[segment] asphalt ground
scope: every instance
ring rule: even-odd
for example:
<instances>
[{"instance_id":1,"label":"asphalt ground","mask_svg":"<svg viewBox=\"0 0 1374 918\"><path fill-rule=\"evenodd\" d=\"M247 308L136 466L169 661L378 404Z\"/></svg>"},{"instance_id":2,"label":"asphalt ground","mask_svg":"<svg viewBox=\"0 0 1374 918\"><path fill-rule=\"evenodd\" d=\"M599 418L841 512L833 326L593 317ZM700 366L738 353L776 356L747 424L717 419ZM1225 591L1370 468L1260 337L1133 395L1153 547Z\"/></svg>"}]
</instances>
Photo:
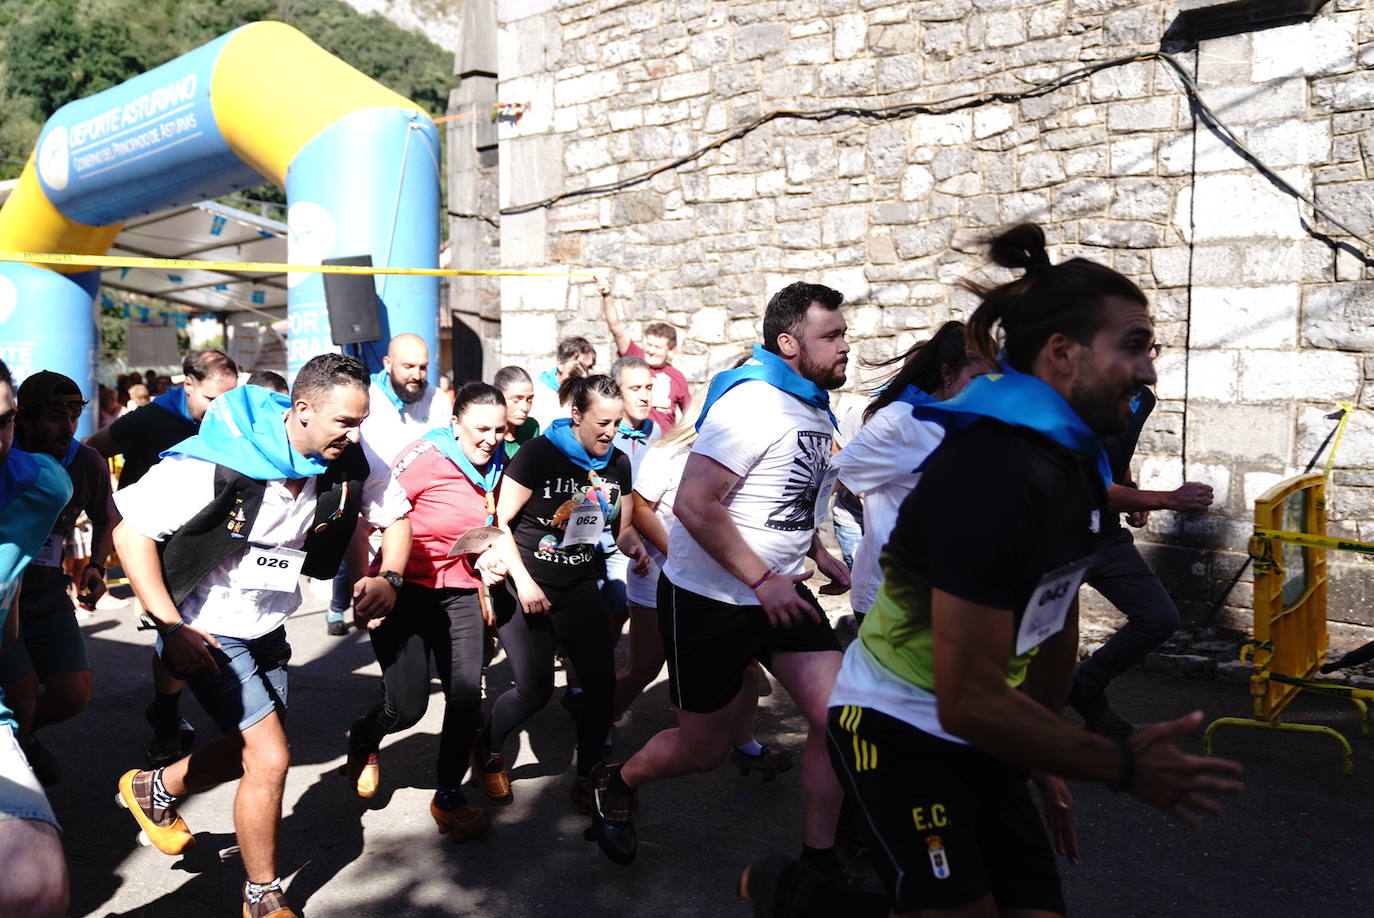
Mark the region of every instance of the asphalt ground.
<instances>
[{"instance_id":1,"label":"asphalt ground","mask_svg":"<svg viewBox=\"0 0 1374 918\"><path fill-rule=\"evenodd\" d=\"M307 916L746 916L750 910L733 895L737 873L756 855L799 848L802 807L799 768L768 784L730 769L649 786L641 792L639 859L630 868L615 867L581 836L587 822L568 802L573 748L572 722L555 700L528 724L512 767L515 802L493 810L493 830L482 840L457 846L438 834L428 814L442 705L437 686L426 719L382 747L383 790L369 802L356 798L339 775L348 725L379 697L379 672L365 636L327 637L322 611L304 611L287 625L293 649L288 726L293 762L287 782L279 862L291 902ZM1336 744L1327 738L1234 729L1219 732L1216 751L1245 763L1247 790L1198 831L1180 828L1140 802L1097 786L1076 786L1083 863L1062 868L1071 914L1086 916L1196 916L1248 918L1370 914L1374 883L1363 846L1374 836L1374 746L1360 738L1354 706L1336 699L1304 697L1288 718L1331 724L1353 739L1358 774L1341 776ZM131 611L98 613L83 624L95 678L95 700L79 718L43 731L42 740L63 764L64 780L50 791L70 865L73 916L238 916L241 864L217 853L234 843L231 818L232 784L200 793L180 806L198 842L187 855L173 858L137 845L135 823L114 801L116 779L125 769L141 766L149 731L141 714L151 692L148 676L150 633L137 631ZM1119 711L1141 724L1203 708L1210 717L1249 713L1245 687L1133 672L1114 684L1113 698ZM662 680L649 689L619 726L617 749L626 755L673 721ZM781 689L761 701L758 735L800 751L805 728ZM509 670L499 658L486 677L489 696L509 685ZM188 695L182 710L207 738L213 727ZM1199 752L1200 735L1184 745Z\"/></svg>"}]
</instances>

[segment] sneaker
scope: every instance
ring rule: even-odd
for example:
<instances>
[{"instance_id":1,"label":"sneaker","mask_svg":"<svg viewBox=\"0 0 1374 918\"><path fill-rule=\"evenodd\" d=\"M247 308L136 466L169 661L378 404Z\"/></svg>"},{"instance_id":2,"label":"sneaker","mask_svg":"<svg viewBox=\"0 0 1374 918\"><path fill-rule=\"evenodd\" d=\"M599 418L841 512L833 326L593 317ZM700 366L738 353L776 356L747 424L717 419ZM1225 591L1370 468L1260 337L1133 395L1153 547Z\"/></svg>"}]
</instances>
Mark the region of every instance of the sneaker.
<instances>
[{"instance_id":1,"label":"sneaker","mask_svg":"<svg viewBox=\"0 0 1374 918\"><path fill-rule=\"evenodd\" d=\"M472 748L472 776L474 781L488 798L494 802L503 805L509 804L513 799L509 775L506 770L503 755L491 752L487 743L485 730L479 730L475 736Z\"/></svg>"},{"instance_id":2,"label":"sneaker","mask_svg":"<svg viewBox=\"0 0 1374 918\"><path fill-rule=\"evenodd\" d=\"M1123 739L1130 736L1135 730L1134 725L1111 709L1104 690L1091 695L1083 691L1076 681L1070 692L1068 703L1071 708L1083 718L1085 730L1113 739Z\"/></svg>"},{"instance_id":3,"label":"sneaker","mask_svg":"<svg viewBox=\"0 0 1374 918\"><path fill-rule=\"evenodd\" d=\"M184 821L177 813L174 807L163 808L155 807L152 801L152 789L155 772L134 769L126 772L119 780L116 802L130 812L140 827L138 841L140 845L151 845L166 854L177 855L194 846L195 840Z\"/></svg>"},{"instance_id":4,"label":"sneaker","mask_svg":"<svg viewBox=\"0 0 1374 918\"><path fill-rule=\"evenodd\" d=\"M380 770L378 750L367 747L360 737L361 730L366 718L359 718L353 722L349 732L347 758L341 772L348 780L359 797L370 798L376 794L380 783Z\"/></svg>"},{"instance_id":5,"label":"sneaker","mask_svg":"<svg viewBox=\"0 0 1374 918\"><path fill-rule=\"evenodd\" d=\"M739 769L741 775L748 776L754 771L761 772L764 782L770 782L776 779L777 775L787 771L794 765L794 756L790 751L767 744L762 744L759 755L752 755L737 748L731 748L729 759L732 765Z\"/></svg>"},{"instance_id":6,"label":"sneaker","mask_svg":"<svg viewBox=\"0 0 1374 918\"><path fill-rule=\"evenodd\" d=\"M740 875L737 890L739 896L752 904L754 918L796 918L804 915L843 914L856 918L863 916L885 917L889 914L887 893L868 887L845 866L831 873L823 873L807 866L792 856L775 853L757 859Z\"/></svg>"},{"instance_id":7,"label":"sneaker","mask_svg":"<svg viewBox=\"0 0 1374 918\"><path fill-rule=\"evenodd\" d=\"M44 787L51 787L62 781L62 771L59 763L49 750L41 744L35 734L31 734L21 745L35 776Z\"/></svg>"},{"instance_id":8,"label":"sneaker","mask_svg":"<svg viewBox=\"0 0 1374 918\"><path fill-rule=\"evenodd\" d=\"M280 888L272 889L264 893L257 903L250 903L247 898L246 885L242 913L242 918L298 918L297 914L287 903L284 892Z\"/></svg>"},{"instance_id":9,"label":"sneaker","mask_svg":"<svg viewBox=\"0 0 1374 918\"><path fill-rule=\"evenodd\" d=\"M155 731L146 751L146 757L150 768L154 769L165 766L183 757L195 746L195 727L184 718L179 718L172 730L159 730L155 714L155 703L150 703L145 709L145 718Z\"/></svg>"},{"instance_id":10,"label":"sneaker","mask_svg":"<svg viewBox=\"0 0 1374 918\"><path fill-rule=\"evenodd\" d=\"M327 619L327 634L330 636L346 636L349 631L348 623L343 618L338 619Z\"/></svg>"},{"instance_id":11,"label":"sneaker","mask_svg":"<svg viewBox=\"0 0 1374 918\"><path fill-rule=\"evenodd\" d=\"M481 837L489 830L490 818L487 810L464 802L455 807L447 809L442 808L438 805L437 796L430 802L430 814L435 821L440 834L447 834L456 843Z\"/></svg>"},{"instance_id":12,"label":"sneaker","mask_svg":"<svg viewBox=\"0 0 1374 918\"><path fill-rule=\"evenodd\" d=\"M611 788L610 776L619 771L620 763L598 763L593 767L590 778L592 786L593 806L592 811L593 823L584 836L589 840L594 840L611 861L621 866L627 866L634 861L637 852L637 838L633 822L633 818L637 805L637 796L632 789L628 794L614 792Z\"/></svg>"}]
</instances>

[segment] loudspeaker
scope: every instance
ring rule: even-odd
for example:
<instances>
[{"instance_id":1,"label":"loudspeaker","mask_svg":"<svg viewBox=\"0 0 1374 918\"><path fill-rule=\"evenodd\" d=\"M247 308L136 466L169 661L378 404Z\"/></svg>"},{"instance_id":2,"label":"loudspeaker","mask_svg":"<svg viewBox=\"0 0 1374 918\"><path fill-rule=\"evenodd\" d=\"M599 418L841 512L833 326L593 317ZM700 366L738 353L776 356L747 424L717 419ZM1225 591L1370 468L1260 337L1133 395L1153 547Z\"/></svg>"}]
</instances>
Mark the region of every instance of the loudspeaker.
<instances>
[{"instance_id":1,"label":"loudspeaker","mask_svg":"<svg viewBox=\"0 0 1374 918\"><path fill-rule=\"evenodd\" d=\"M374 276L365 274L341 274L325 273L323 277L326 304L329 316L332 342L337 345L357 344L378 341L382 338L381 320ZM372 266L371 255L325 258L321 264L328 265Z\"/></svg>"}]
</instances>

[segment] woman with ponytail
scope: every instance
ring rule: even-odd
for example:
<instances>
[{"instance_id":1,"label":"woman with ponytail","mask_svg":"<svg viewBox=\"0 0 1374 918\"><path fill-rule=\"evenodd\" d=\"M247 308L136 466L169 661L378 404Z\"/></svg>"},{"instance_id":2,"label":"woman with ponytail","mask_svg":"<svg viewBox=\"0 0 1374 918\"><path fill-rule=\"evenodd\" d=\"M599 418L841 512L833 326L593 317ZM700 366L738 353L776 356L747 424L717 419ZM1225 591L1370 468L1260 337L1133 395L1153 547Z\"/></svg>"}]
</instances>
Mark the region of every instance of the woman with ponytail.
<instances>
[{"instance_id":1,"label":"woman with ponytail","mask_svg":"<svg viewBox=\"0 0 1374 918\"><path fill-rule=\"evenodd\" d=\"M864 532L855 552L850 600L852 609L860 623L874 602L882 575L877 556L890 535L900 506L921 476L915 471L943 439L943 428L935 422L918 420L911 415L915 405L952 398L988 368L981 358L969 354L963 322L953 321L944 323L930 339L919 343L898 357L872 365L882 367L902 364L863 411L864 427L832 460L840 482L854 494L863 494Z\"/></svg>"},{"instance_id":2,"label":"woman with ponytail","mask_svg":"<svg viewBox=\"0 0 1374 918\"><path fill-rule=\"evenodd\" d=\"M993 368L952 399L914 406L916 417L941 422L945 438L921 468L923 476L901 508L881 559L884 581L855 641L848 647L829 705L830 748L844 789L857 798L879 843L871 846L894 913L932 915L1019 913L1064 915L1065 907L1053 849L1076 860L1076 837L1066 779L1100 782L1156 806L1185 823L1220 810L1207 794L1238 791L1236 763L1184 755L1174 739L1200 725L1200 711L1116 741L1071 726L1061 718L1077 655L1077 591L1099 544L1110 470L1098 437L1124 428L1136 393L1156 380L1151 355L1155 335L1145 296L1135 284L1108 267L1080 258L1053 265L1040 227L1026 223L991 240L994 262L1024 272L1017 280L979 291L983 301L968 323L968 338ZM1025 779L1034 768L1051 831L1039 820Z\"/></svg>"},{"instance_id":3,"label":"woman with ponytail","mask_svg":"<svg viewBox=\"0 0 1374 918\"><path fill-rule=\"evenodd\" d=\"M489 825L488 811L467 803L460 789L480 721L484 626L492 615L479 590L501 578L513 549L507 537L478 557L449 555L450 547L469 530L493 523L505 457L506 405L500 390L476 381L456 392L450 426L434 429L402 450L392 472L411 502L412 547L394 610L367 634L382 670L383 700L351 726L346 773L360 797L373 797L380 783L379 750L383 736L414 726L424 714L429 699L431 658L446 696L437 763L437 790L429 808L439 830L458 841L484 835Z\"/></svg>"},{"instance_id":4,"label":"woman with ponytail","mask_svg":"<svg viewBox=\"0 0 1374 918\"><path fill-rule=\"evenodd\" d=\"M519 603L498 603L497 622L502 643L514 673L515 686L496 698L474 754L474 774L490 798L508 803L512 794L501 751L509 735L547 703L553 691L554 648L560 645L581 681L583 701L577 720L576 776L571 797L581 811L590 811L590 770L599 760L603 742L611 725L615 670L608 612L597 584L601 569L597 547L603 528L609 523L624 540L620 547L638 563L645 552L628 525L633 513L630 459L612 446L624 410L621 392L610 376L575 376L563 381L559 393L571 407L571 417L555 420L542 435L525 443L508 467L496 511L502 526L511 528L519 555L512 559L508 589Z\"/></svg>"}]
</instances>

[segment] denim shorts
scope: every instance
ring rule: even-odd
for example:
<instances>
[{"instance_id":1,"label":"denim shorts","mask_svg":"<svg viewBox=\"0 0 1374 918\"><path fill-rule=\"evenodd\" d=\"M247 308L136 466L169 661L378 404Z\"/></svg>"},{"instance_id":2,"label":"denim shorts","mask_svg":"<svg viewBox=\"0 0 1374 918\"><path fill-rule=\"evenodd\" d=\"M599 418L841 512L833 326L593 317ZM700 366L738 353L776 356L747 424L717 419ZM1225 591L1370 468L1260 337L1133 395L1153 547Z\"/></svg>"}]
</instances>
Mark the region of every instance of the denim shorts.
<instances>
[{"instance_id":1,"label":"denim shorts","mask_svg":"<svg viewBox=\"0 0 1374 918\"><path fill-rule=\"evenodd\" d=\"M187 684L204 710L224 734L230 735L244 731L274 712L284 719L287 708L287 664L292 654L284 625L258 638L244 639L214 634L221 648L208 648L219 670L216 674L207 667L186 674L174 668L163 654L162 640L158 639L157 652L170 673Z\"/></svg>"},{"instance_id":2,"label":"denim shorts","mask_svg":"<svg viewBox=\"0 0 1374 918\"><path fill-rule=\"evenodd\" d=\"M75 608L67 592L70 579L60 575L42 587L22 591L19 598L20 636L0 657L0 685L10 684L31 673L36 673L40 679L52 674L90 670L83 634L75 615Z\"/></svg>"},{"instance_id":3,"label":"denim shorts","mask_svg":"<svg viewBox=\"0 0 1374 918\"><path fill-rule=\"evenodd\" d=\"M13 726L8 724L0 724L0 820L13 819L24 819L48 823L60 829L47 798L18 743Z\"/></svg>"}]
</instances>

